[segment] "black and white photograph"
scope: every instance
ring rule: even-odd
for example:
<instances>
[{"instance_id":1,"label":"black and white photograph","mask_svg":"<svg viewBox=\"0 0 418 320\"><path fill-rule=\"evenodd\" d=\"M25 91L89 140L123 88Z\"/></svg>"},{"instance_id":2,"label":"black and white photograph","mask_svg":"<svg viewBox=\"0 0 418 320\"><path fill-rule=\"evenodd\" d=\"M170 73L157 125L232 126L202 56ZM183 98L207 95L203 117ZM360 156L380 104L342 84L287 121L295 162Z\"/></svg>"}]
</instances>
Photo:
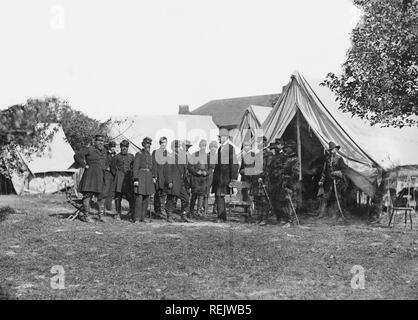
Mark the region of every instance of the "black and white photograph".
<instances>
[{"instance_id":1,"label":"black and white photograph","mask_svg":"<svg viewBox=\"0 0 418 320\"><path fill-rule=\"evenodd\" d=\"M150 314L160 318L261 318L261 304L281 300L418 300L418 0L102 0L6 0L0 2L0 300L125 300L154 303Z\"/></svg>"}]
</instances>

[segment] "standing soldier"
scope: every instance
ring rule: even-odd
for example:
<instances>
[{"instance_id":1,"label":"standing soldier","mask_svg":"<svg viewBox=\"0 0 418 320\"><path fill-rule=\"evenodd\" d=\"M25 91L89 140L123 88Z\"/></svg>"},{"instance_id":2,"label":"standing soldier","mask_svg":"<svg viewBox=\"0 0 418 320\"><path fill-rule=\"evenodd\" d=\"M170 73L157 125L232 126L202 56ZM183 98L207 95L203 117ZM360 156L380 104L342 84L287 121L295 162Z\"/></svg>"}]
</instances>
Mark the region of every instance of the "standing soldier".
<instances>
[{"instance_id":1,"label":"standing soldier","mask_svg":"<svg viewBox=\"0 0 418 320\"><path fill-rule=\"evenodd\" d=\"M85 169L81 180L79 189L83 194L83 205L84 211L87 215L91 214L90 202L94 196L96 198L103 192L104 184L104 175L107 168L107 157L106 150L104 147L104 135L96 135L92 146L85 148L74 155L74 159L81 167ZM99 203L99 210L98 217L100 221L101 208L104 206L104 198Z\"/></svg>"},{"instance_id":2,"label":"standing soldier","mask_svg":"<svg viewBox=\"0 0 418 320\"><path fill-rule=\"evenodd\" d=\"M112 200L114 197L114 173L111 172L110 167L113 159L116 154L116 144L114 141L110 141L105 147L107 150L107 157L106 168L104 175L104 183L103 192L99 195L98 200L104 199L104 215L106 215L106 211L111 212L112 210Z\"/></svg>"},{"instance_id":3,"label":"standing soldier","mask_svg":"<svg viewBox=\"0 0 418 320\"><path fill-rule=\"evenodd\" d=\"M281 207L281 204L284 200L281 194L282 190L283 169L285 161L285 154L283 150L284 144L283 139L278 138L275 142L271 144L271 147L274 151L274 155L271 162L269 172L270 177L270 181L271 199L274 212L279 223L285 219L284 214Z\"/></svg>"},{"instance_id":4,"label":"standing soldier","mask_svg":"<svg viewBox=\"0 0 418 320\"><path fill-rule=\"evenodd\" d=\"M208 206L208 201L210 194L211 189L213 180L213 175L216 163L217 163L217 153L218 143L215 141L211 141L209 145L209 152L207 156L208 158L208 171L207 190L206 194L204 197L204 209L205 215L207 214ZM216 203L214 203L213 208L213 214L217 213L216 212Z\"/></svg>"},{"instance_id":5,"label":"standing soldier","mask_svg":"<svg viewBox=\"0 0 418 320\"><path fill-rule=\"evenodd\" d=\"M212 192L215 193L215 199L217 207L218 222L226 221L227 217L225 197L228 193L230 196L233 190L231 186L232 182L237 179L238 173L238 163L233 146L229 142L229 131L226 129L220 129L219 136L221 146L218 148L218 161L214 170Z\"/></svg>"},{"instance_id":6,"label":"standing soldier","mask_svg":"<svg viewBox=\"0 0 418 320\"><path fill-rule=\"evenodd\" d=\"M120 142L120 153L115 156L112 160L111 167L112 172L115 177L113 190L115 193L115 206L116 212L121 219L122 203L122 198L124 197L128 200L129 204L129 216L131 219L133 218L134 202L133 185L132 187L132 170L133 166L134 158L133 154L128 153L129 147L129 143L126 139Z\"/></svg>"},{"instance_id":7,"label":"standing soldier","mask_svg":"<svg viewBox=\"0 0 418 320\"><path fill-rule=\"evenodd\" d=\"M189 204L189 196L187 192L185 183L187 171L187 167L185 153L180 151L180 143L177 139L172 142L172 148L173 152L169 155L168 164L164 166L163 170L164 172L164 178L166 186L167 200L166 208L167 212L167 222L172 222L171 217L175 209L178 197L184 204L184 210L182 207L181 216L182 221L187 222L191 221L186 216L186 209Z\"/></svg>"},{"instance_id":8,"label":"standing soldier","mask_svg":"<svg viewBox=\"0 0 418 320\"><path fill-rule=\"evenodd\" d=\"M199 143L200 150L189 156L188 166L188 170L191 177L191 195L192 193L190 204L190 214L193 218L194 214L194 208L197 200L198 215L202 215L203 203L203 198L207 193L207 183L209 171L208 156L207 152L206 154L207 141L202 139Z\"/></svg>"},{"instance_id":9,"label":"standing soldier","mask_svg":"<svg viewBox=\"0 0 418 320\"><path fill-rule=\"evenodd\" d=\"M297 207L296 199L298 183L299 164L295 149L296 143L292 140L288 140L284 143L280 139L277 143L276 154L272 162L271 167L272 197L272 202L278 222L282 223L284 227L288 227L293 220L294 212Z\"/></svg>"},{"instance_id":10,"label":"standing soldier","mask_svg":"<svg viewBox=\"0 0 418 320\"><path fill-rule=\"evenodd\" d=\"M341 210L342 214L342 198L341 196L345 191L347 187L347 182L344 171L347 167L342 157L336 153L341 148L333 142L329 142L329 146L326 159L323 168L321 178L318 186L323 188L323 196L321 200L319 211L319 217L322 217L325 213L327 207L331 202L333 205L333 214Z\"/></svg>"},{"instance_id":11,"label":"standing soldier","mask_svg":"<svg viewBox=\"0 0 418 320\"><path fill-rule=\"evenodd\" d=\"M251 142L246 139L243 143L243 147L241 157L241 165L239 171L241 176L241 180L246 186L241 189L242 195L242 201L251 204L251 200L249 194L250 188L253 184L254 176L255 158L256 156L255 152L251 151ZM246 205L245 209L245 213L248 213L248 208Z\"/></svg>"},{"instance_id":12,"label":"standing soldier","mask_svg":"<svg viewBox=\"0 0 418 320\"><path fill-rule=\"evenodd\" d=\"M166 199L166 195L164 191L165 186L165 182L163 169L165 164L167 163L168 155L168 151L166 150L167 144L167 138L162 136L159 140L160 148L153 151L152 155L153 163L153 176L156 182L155 184L154 205L154 209L156 217L162 217L163 211L166 212L165 205Z\"/></svg>"},{"instance_id":13,"label":"standing soldier","mask_svg":"<svg viewBox=\"0 0 418 320\"><path fill-rule=\"evenodd\" d=\"M135 199L135 206L134 217L133 222L139 221L142 222L146 222L144 220L148 207L150 197L155 191L154 182L152 171L152 157L150 153L150 147L152 143L152 139L148 137L145 137L142 142L143 149L137 152L134 159L133 168L134 187Z\"/></svg>"},{"instance_id":14,"label":"standing soldier","mask_svg":"<svg viewBox=\"0 0 418 320\"><path fill-rule=\"evenodd\" d=\"M258 223L265 224L270 210L269 195L269 187L270 183L269 170L270 164L272 160L272 152L268 149L266 143L268 138L264 137L259 137L258 143L258 147L259 151L255 156L255 165L253 171L253 175L251 187L251 194L253 195L254 199L255 210L257 214L258 218Z\"/></svg>"}]
</instances>

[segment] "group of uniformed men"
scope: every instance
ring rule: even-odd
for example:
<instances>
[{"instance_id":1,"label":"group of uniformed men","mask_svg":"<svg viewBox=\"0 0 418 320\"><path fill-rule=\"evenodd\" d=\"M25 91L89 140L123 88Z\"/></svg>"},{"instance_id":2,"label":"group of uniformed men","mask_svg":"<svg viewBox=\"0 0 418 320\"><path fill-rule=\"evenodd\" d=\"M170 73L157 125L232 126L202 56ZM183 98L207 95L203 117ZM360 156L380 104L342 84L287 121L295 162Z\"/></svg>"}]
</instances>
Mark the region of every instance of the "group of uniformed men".
<instances>
[{"instance_id":1,"label":"group of uniformed men","mask_svg":"<svg viewBox=\"0 0 418 320\"><path fill-rule=\"evenodd\" d=\"M209 152L206 152L207 140L200 140L198 152L189 153L190 143L186 141L174 140L171 144L172 153L167 151L167 137L159 138L159 148L150 153L152 139L147 137L142 140L142 148L134 155L128 152L130 144L126 139L120 143L120 153L116 154L116 144L112 141L105 146L105 137L97 134L92 145L77 153L74 157L76 161L84 170L79 189L83 194L84 219L95 218L101 220L112 208L112 202L114 198L116 217L122 217L122 199L126 198L129 203L129 220L133 222L144 222L151 196L154 195L154 210L156 216L171 222L179 198L181 202L180 219L185 223L197 216L207 214L209 196L212 192L215 196L213 213L217 214L218 222L227 221L226 201L225 197L232 194L235 181L240 173L243 186L242 191L243 201L254 202L254 207L259 223L265 224L269 212L273 212L283 225L288 225L294 221L298 204L297 198L299 166L295 141L289 140L277 139L267 147L267 138L261 137L256 141L258 151L251 150L251 141L244 141L241 153L240 166L234 148L229 141L229 130L221 129L219 135L219 143L213 140L209 145ZM342 183L330 184L328 177L342 181L344 177L341 173L345 165L341 157L334 152L340 147L331 142L328 157L322 170L323 174L319 184L321 190L327 188L322 197L321 210L324 210L334 187ZM90 205L93 199L98 205L98 214L92 214Z\"/></svg>"}]
</instances>

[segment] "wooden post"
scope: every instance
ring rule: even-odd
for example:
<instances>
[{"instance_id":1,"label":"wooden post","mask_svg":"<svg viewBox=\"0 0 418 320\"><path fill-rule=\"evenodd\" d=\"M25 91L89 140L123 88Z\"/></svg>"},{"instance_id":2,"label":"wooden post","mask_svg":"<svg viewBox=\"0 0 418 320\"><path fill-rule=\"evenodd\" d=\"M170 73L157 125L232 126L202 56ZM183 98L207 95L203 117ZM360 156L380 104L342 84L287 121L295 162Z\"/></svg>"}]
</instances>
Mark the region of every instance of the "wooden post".
<instances>
[{"instance_id":1,"label":"wooden post","mask_svg":"<svg viewBox=\"0 0 418 320\"><path fill-rule=\"evenodd\" d=\"M296 123L297 133L297 147L299 166L299 202L302 207L302 162L301 145L300 126L300 112L298 109L296 115L297 119Z\"/></svg>"}]
</instances>

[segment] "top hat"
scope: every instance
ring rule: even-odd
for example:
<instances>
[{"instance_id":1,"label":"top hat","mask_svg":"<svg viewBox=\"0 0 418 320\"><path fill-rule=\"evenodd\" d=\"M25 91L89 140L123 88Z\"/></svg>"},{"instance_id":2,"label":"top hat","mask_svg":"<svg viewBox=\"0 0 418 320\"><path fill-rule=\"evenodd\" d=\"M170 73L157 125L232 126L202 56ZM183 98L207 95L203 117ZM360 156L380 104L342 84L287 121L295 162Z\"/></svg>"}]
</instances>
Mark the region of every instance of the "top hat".
<instances>
[{"instance_id":1,"label":"top hat","mask_svg":"<svg viewBox=\"0 0 418 320\"><path fill-rule=\"evenodd\" d=\"M339 149L342 148L338 145L337 145L332 141L330 142L329 143L328 151L330 151L335 148Z\"/></svg>"}]
</instances>

